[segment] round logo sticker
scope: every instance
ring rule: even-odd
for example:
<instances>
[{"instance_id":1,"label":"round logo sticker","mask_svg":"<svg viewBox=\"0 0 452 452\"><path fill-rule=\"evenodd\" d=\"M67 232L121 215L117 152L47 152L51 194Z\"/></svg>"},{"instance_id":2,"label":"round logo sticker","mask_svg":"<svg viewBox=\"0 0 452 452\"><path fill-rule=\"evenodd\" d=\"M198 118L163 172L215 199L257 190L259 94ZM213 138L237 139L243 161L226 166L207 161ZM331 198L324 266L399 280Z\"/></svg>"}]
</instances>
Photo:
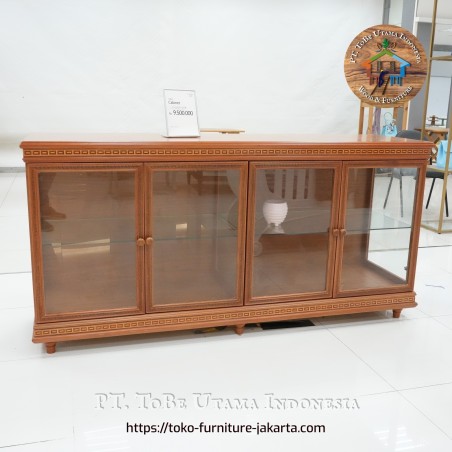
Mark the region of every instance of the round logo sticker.
<instances>
[{"instance_id":1,"label":"round logo sticker","mask_svg":"<svg viewBox=\"0 0 452 452\"><path fill-rule=\"evenodd\" d=\"M405 29L390 25L376 25L363 31L353 39L347 50L344 62L344 73L349 86L356 96L366 103L382 107L386 104L404 103L412 99L421 89L427 75L427 59L422 45L415 36Z\"/></svg>"}]
</instances>

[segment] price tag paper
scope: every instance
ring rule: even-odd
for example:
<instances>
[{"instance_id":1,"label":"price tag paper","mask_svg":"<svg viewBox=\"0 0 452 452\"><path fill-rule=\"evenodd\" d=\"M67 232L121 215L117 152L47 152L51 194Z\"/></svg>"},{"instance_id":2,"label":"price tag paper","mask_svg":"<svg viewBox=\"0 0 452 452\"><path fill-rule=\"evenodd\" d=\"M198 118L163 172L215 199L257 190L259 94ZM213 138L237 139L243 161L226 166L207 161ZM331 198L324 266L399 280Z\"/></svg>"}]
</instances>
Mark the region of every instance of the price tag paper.
<instances>
[{"instance_id":1,"label":"price tag paper","mask_svg":"<svg viewBox=\"0 0 452 452\"><path fill-rule=\"evenodd\" d=\"M164 98L166 117L167 137L200 137L197 113L195 92L191 90L172 90L164 89Z\"/></svg>"}]
</instances>

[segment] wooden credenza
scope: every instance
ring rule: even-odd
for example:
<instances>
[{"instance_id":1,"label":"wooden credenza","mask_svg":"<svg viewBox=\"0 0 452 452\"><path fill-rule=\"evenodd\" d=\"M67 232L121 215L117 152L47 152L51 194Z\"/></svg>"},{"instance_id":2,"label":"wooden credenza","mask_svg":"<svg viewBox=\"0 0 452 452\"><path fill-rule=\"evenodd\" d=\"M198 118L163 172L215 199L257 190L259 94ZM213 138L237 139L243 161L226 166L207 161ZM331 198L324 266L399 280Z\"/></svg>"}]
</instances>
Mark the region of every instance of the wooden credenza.
<instances>
[{"instance_id":1,"label":"wooden credenza","mask_svg":"<svg viewBox=\"0 0 452 452\"><path fill-rule=\"evenodd\" d=\"M432 149L430 143L370 136L216 136L210 135L196 139L166 139L156 135L29 136L21 145L26 163L35 308L33 342L45 343L49 353L55 352L56 342L92 338L231 325L240 334L246 324L392 309L396 318L404 308L417 306L413 289L426 165ZM402 198L405 207L401 217L399 184L390 182L404 180ZM390 190L386 208L383 201Z\"/></svg>"}]
</instances>

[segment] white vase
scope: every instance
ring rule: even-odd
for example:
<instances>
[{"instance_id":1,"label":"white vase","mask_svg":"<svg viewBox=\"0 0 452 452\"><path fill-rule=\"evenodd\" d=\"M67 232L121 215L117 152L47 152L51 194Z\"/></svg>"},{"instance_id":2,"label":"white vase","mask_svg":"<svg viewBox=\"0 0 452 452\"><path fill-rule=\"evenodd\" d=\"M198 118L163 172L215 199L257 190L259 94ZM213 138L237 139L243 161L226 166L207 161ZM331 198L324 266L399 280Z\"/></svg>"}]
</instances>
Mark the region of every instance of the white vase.
<instances>
[{"instance_id":1,"label":"white vase","mask_svg":"<svg viewBox=\"0 0 452 452\"><path fill-rule=\"evenodd\" d=\"M264 202L263 207L263 214L266 221L272 233L285 233L281 225L284 221L287 215L288 211L288 206L286 201L274 199L269 199Z\"/></svg>"}]
</instances>

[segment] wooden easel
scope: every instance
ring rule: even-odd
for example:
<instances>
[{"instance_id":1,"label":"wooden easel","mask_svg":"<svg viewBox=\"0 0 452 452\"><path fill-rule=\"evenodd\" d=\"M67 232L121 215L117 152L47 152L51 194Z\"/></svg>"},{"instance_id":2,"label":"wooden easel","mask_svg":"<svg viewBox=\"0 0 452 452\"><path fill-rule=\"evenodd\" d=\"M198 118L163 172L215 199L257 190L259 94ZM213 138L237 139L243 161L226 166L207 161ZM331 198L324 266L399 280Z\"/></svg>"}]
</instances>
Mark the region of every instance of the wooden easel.
<instances>
[{"instance_id":1,"label":"wooden easel","mask_svg":"<svg viewBox=\"0 0 452 452\"><path fill-rule=\"evenodd\" d=\"M367 127L366 134L371 134L374 116L374 111L377 107L373 105L361 101L360 105L359 122L359 126L358 133L363 134L365 111L365 109L368 109L368 114ZM402 109L402 125L401 130L406 130L407 126L409 101L404 103L390 104L382 104L381 108L389 109L393 108L393 119L397 121L399 110Z\"/></svg>"}]
</instances>

